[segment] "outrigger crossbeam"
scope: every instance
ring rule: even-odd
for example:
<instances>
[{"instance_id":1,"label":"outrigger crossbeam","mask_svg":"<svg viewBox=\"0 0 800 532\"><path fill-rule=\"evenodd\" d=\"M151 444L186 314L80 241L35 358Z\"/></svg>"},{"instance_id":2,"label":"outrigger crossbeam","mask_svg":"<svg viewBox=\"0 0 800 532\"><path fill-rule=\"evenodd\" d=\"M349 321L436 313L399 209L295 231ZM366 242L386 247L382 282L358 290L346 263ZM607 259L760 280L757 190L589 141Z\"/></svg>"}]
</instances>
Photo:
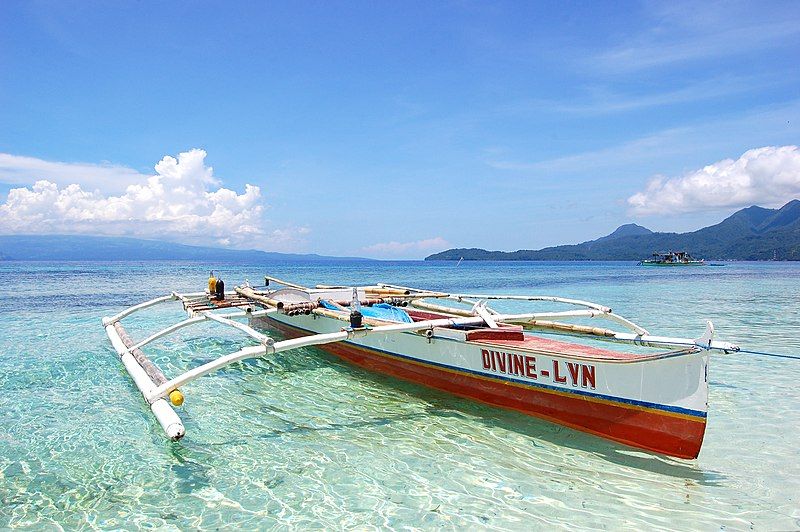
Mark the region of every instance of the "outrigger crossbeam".
<instances>
[{"instance_id":1,"label":"outrigger crossbeam","mask_svg":"<svg viewBox=\"0 0 800 532\"><path fill-rule=\"evenodd\" d=\"M168 381L159 368L141 352L141 348L158 339L190 325L203 322L209 319L226 325L233 326L260 341L269 340L266 336L243 324L234 321L229 318L240 317L258 317L277 311L277 309L266 309L255 311L250 307L244 311L236 311L227 313L222 317L209 312L196 312L189 310L191 317L157 332L138 343L133 343L120 323L122 319L132 314L159 304L179 300L183 301L185 308L193 299L207 295L203 293L179 294L174 291L172 294L153 299L131 307L111 317L102 318L102 322L114 349L139 390L150 405L151 410L169 438L174 441L183 437L186 429L170 404L162 397L150 401L151 391ZM182 394L171 397L177 406L183 402Z\"/></svg>"}]
</instances>

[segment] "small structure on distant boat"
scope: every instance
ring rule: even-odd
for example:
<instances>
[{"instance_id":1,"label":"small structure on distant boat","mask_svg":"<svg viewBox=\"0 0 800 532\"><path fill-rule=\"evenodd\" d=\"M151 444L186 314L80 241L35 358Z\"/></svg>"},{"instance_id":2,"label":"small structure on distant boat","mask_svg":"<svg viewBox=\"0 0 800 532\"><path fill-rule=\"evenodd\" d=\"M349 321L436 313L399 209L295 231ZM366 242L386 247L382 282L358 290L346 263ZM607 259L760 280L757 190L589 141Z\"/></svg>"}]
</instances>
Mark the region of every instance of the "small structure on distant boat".
<instances>
[{"instance_id":1,"label":"small structure on distant boat","mask_svg":"<svg viewBox=\"0 0 800 532\"><path fill-rule=\"evenodd\" d=\"M653 254L651 259L647 259L640 261L639 265L646 266L701 266L706 264L703 259L695 259L688 253L684 251L674 252L670 251L666 253L661 253L657 252Z\"/></svg>"}]
</instances>

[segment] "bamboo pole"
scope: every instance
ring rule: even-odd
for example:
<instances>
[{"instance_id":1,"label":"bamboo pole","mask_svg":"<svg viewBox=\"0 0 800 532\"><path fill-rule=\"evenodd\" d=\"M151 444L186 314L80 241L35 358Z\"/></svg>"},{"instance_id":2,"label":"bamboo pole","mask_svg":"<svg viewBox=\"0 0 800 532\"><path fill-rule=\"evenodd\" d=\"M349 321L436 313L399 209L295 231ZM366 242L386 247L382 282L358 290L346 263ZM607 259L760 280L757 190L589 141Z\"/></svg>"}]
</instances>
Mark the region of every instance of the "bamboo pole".
<instances>
[{"instance_id":1,"label":"bamboo pole","mask_svg":"<svg viewBox=\"0 0 800 532\"><path fill-rule=\"evenodd\" d=\"M234 291L238 294L271 307L282 309L284 305L284 303L280 301L258 294L251 288L245 287L235 287Z\"/></svg>"},{"instance_id":2,"label":"bamboo pole","mask_svg":"<svg viewBox=\"0 0 800 532\"><path fill-rule=\"evenodd\" d=\"M335 319L349 323L349 313L327 309L322 307L314 309L311 312L317 315ZM372 326L384 326L388 322L367 317L362 317L362 323Z\"/></svg>"},{"instance_id":3,"label":"bamboo pole","mask_svg":"<svg viewBox=\"0 0 800 532\"><path fill-rule=\"evenodd\" d=\"M267 335L263 334L244 324L234 321L231 319L211 313L207 313L203 316L217 322L237 329L241 331L262 343L267 342L271 338Z\"/></svg>"},{"instance_id":4,"label":"bamboo pole","mask_svg":"<svg viewBox=\"0 0 800 532\"><path fill-rule=\"evenodd\" d=\"M384 283L377 283L377 286L384 288L404 290L408 290L412 295L421 294L431 294L424 297L437 298L448 297L450 294L443 292L429 291L431 290L414 288L400 285L396 285Z\"/></svg>"},{"instance_id":5,"label":"bamboo pole","mask_svg":"<svg viewBox=\"0 0 800 532\"><path fill-rule=\"evenodd\" d=\"M119 322L115 322L113 326L119 337L127 349L142 368L150 379L156 385L160 385L168 380L158 366L147 358L145 354L136 346L124 328Z\"/></svg>"},{"instance_id":6,"label":"bamboo pole","mask_svg":"<svg viewBox=\"0 0 800 532\"><path fill-rule=\"evenodd\" d=\"M609 319L613 320L639 335L649 335L649 332L645 329L636 324L629 320L620 316L609 311L605 314Z\"/></svg>"},{"instance_id":7,"label":"bamboo pole","mask_svg":"<svg viewBox=\"0 0 800 532\"><path fill-rule=\"evenodd\" d=\"M419 300L413 300L408 303L414 307L426 310L459 316L468 317L473 315L471 312L465 309L460 309L438 305Z\"/></svg>"},{"instance_id":8,"label":"bamboo pole","mask_svg":"<svg viewBox=\"0 0 800 532\"><path fill-rule=\"evenodd\" d=\"M271 276L265 275L264 277L267 284L270 282L274 282L288 287L297 289L302 290L308 290L309 288L301 285L282 280L278 278Z\"/></svg>"},{"instance_id":9,"label":"bamboo pole","mask_svg":"<svg viewBox=\"0 0 800 532\"><path fill-rule=\"evenodd\" d=\"M132 346L126 344L130 351L137 350L155 340L182 328L200 322L205 321L205 315L200 315L200 316L187 319L159 331ZM126 339L123 336L123 341ZM115 324L115 326L119 324Z\"/></svg>"},{"instance_id":10,"label":"bamboo pole","mask_svg":"<svg viewBox=\"0 0 800 532\"><path fill-rule=\"evenodd\" d=\"M375 294L383 296L407 296L411 294L410 290L395 289L385 288L378 288L364 287L365 292L371 294Z\"/></svg>"},{"instance_id":11,"label":"bamboo pole","mask_svg":"<svg viewBox=\"0 0 800 532\"><path fill-rule=\"evenodd\" d=\"M531 320L527 325L531 328L539 328L556 330L578 334L587 334L606 337L612 337L619 333L617 332L606 328L596 327L543 320Z\"/></svg>"},{"instance_id":12,"label":"bamboo pole","mask_svg":"<svg viewBox=\"0 0 800 532\"><path fill-rule=\"evenodd\" d=\"M104 326L112 325L130 314L157 304L164 302L176 300L178 297L175 293L157 298L132 306L117 314L111 317L107 317L103 318L102 322Z\"/></svg>"}]
</instances>

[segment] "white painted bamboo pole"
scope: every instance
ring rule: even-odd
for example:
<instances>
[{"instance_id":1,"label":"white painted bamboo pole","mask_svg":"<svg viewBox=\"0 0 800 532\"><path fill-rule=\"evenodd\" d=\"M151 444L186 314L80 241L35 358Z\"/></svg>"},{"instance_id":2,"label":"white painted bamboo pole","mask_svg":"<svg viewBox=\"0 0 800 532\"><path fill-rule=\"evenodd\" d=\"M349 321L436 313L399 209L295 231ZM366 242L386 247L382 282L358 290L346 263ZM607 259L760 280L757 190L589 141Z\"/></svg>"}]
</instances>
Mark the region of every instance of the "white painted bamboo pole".
<instances>
[{"instance_id":1,"label":"white painted bamboo pole","mask_svg":"<svg viewBox=\"0 0 800 532\"><path fill-rule=\"evenodd\" d=\"M184 293L180 293L173 291L172 294L176 299L180 299L184 301L188 300L191 298L202 298L210 296L207 290L206 291L198 292Z\"/></svg>"},{"instance_id":2,"label":"white painted bamboo pole","mask_svg":"<svg viewBox=\"0 0 800 532\"><path fill-rule=\"evenodd\" d=\"M471 316L473 315L471 311L464 308L450 307L426 302L419 299L409 301L409 305L421 309L461 316ZM499 312L487 306L485 308L490 314L495 315L500 314ZM465 299L460 302L467 304L474 305L479 302Z\"/></svg>"},{"instance_id":3,"label":"white painted bamboo pole","mask_svg":"<svg viewBox=\"0 0 800 532\"><path fill-rule=\"evenodd\" d=\"M473 306L474 312L484 320L487 325L491 328L498 328L498 326L489 312L486 307L479 303L478 303Z\"/></svg>"},{"instance_id":4,"label":"white painted bamboo pole","mask_svg":"<svg viewBox=\"0 0 800 532\"><path fill-rule=\"evenodd\" d=\"M395 289L408 290L417 293L421 293L432 294L426 297L446 297L450 295L450 294L443 292L436 292L425 289L422 289L399 285L390 284L386 283L376 283L378 287L385 288L391 288Z\"/></svg>"},{"instance_id":5,"label":"white painted bamboo pole","mask_svg":"<svg viewBox=\"0 0 800 532\"><path fill-rule=\"evenodd\" d=\"M161 330L153 334L149 337L126 349L131 352L175 331L193 324L202 322L207 319L211 319L220 323L240 329L262 342L264 335L247 326L233 321L228 318L241 317L258 317L277 312L277 309L265 309L249 313L242 311L233 312L222 315L224 316L215 315L208 311L197 313L198 315Z\"/></svg>"},{"instance_id":6,"label":"white painted bamboo pole","mask_svg":"<svg viewBox=\"0 0 800 532\"><path fill-rule=\"evenodd\" d=\"M163 329L155 333L132 346L127 350L131 352L138 348L140 348L158 339L175 331L195 323L203 322L206 318L203 316L197 316L199 317L190 318Z\"/></svg>"},{"instance_id":7,"label":"white painted bamboo pole","mask_svg":"<svg viewBox=\"0 0 800 532\"><path fill-rule=\"evenodd\" d=\"M152 402L149 396L155 385L129 351L116 331L112 322L104 327L114 348L135 384L149 404L152 412L165 432L171 440L175 441L183 437L185 433L185 429L180 419L169 404L162 397Z\"/></svg>"},{"instance_id":8,"label":"white painted bamboo pole","mask_svg":"<svg viewBox=\"0 0 800 532\"><path fill-rule=\"evenodd\" d=\"M543 301L556 302L591 308L605 312L611 313L611 308L591 302L581 300L557 297L553 296L525 295L512 295L470 294L449 294L448 299L460 300L464 298L494 300L508 300L531 301Z\"/></svg>"},{"instance_id":9,"label":"white painted bamboo pole","mask_svg":"<svg viewBox=\"0 0 800 532\"><path fill-rule=\"evenodd\" d=\"M535 301L549 301L588 307L607 312L611 312L611 308L595 303L581 300L557 297L555 296L502 295L476 294L458 294L436 293L438 295L428 297L444 297L449 299L460 300L465 298L469 298L474 300L487 299L501 299L512 300ZM427 290L420 289L399 285L395 285L384 283L376 283L382 287L404 289L420 292L427 292Z\"/></svg>"},{"instance_id":10,"label":"white painted bamboo pole","mask_svg":"<svg viewBox=\"0 0 800 532\"><path fill-rule=\"evenodd\" d=\"M512 323L516 322L519 323L539 319L548 316L546 319L564 317L603 317L624 325L635 332L637 336L648 335L648 331L644 329L624 318L613 313L595 310L583 310L579 311L570 311L545 313L510 315L500 315L510 319L503 320ZM514 319L514 316L524 317L525 316L537 316L533 318ZM494 316L495 321L502 321L496 316Z\"/></svg>"},{"instance_id":11,"label":"white painted bamboo pole","mask_svg":"<svg viewBox=\"0 0 800 532\"><path fill-rule=\"evenodd\" d=\"M133 313L146 308L159 304L163 302L177 300L178 296L174 293L169 295L153 299L128 308L114 316L110 317L105 317L101 320L104 326L110 325Z\"/></svg>"},{"instance_id":12,"label":"white painted bamboo pole","mask_svg":"<svg viewBox=\"0 0 800 532\"><path fill-rule=\"evenodd\" d=\"M631 333L617 333L610 338L639 345L659 347L664 346L688 346L699 347L708 350L718 350L734 352L741 350L739 346L730 342L718 341L712 341L705 343L690 339L649 335L639 335Z\"/></svg>"},{"instance_id":13,"label":"white painted bamboo pole","mask_svg":"<svg viewBox=\"0 0 800 532\"><path fill-rule=\"evenodd\" d=\"M221 368L236 362L266 354L268 350L268 346L263 345L244 348L235 352L225 355L205 364L192 369L168 381L160 386L153 389L147 398L150 401L162 400L172 391L196 379Z\"/></svg>"},{"instance_id":14,"label":"white painted bamboo pole","mask_svg":"<svg viewBox=\"0 0 800 532\"><path fill-rule=\"evenodd\" d=\"M739 346L728 342L714 341L709 345L707 341L694 340L682 338L674 338L650 335L651 334L642 335L620 332L609 329L595 328L560 322L536 322L529 324L533 327L562 331L567 335L588 335L595 336L599 340L626 343L656 347L687 346L694 346L706 349L729 351L740 351Z\"/></svg>"},{"instance_id":15,"label":"white painted bamboo pole","mask_svg":"<svg viewBox=\"0 0 800 532\"><path fill-rule=\"evenodd\" d=\"M457 301L459 302L473 306L481 301L477 300L475 300L463 298ZM500 313L487 305L483 305L485 309L492 314L498 314Z\"/></svg>"},{"instance_id":16,"label":"white painted bamboo pole","mask_svg":"<svg viewBox=\"0 0 800 532\"><path fill-rule=\"evenodd\" d=\"M212 313L207 313L203 316L217 322L240 330L246 334L263 343L269 339L270 337L257 331L249 326Z\"/></svg>"},{"instance_id":17,"label":"white painted bamboo pole","mask_svg":"<svg viewBox=\"0 0 800 532\"><path fill-rule=\"evenodd\" d=\"M309 288L301 285L286 281L280 279L269 275L265 275L265 280L268 281L277 283L288 287L297 289L302 290L308 290Z\"/></svg>"},{"instance_id":18,"label":"white painted bamboo pole","mask_svg":"<svg viewBox=\"0 0 800 532\"><path fill-rule=\"evenodd\" d=\"M609 319L618 323L622 325L631 330L639 335L649 335L649 332L645 329L625 318L612 312L608 312L605 316Z\"/></svg>"}]
</instances>

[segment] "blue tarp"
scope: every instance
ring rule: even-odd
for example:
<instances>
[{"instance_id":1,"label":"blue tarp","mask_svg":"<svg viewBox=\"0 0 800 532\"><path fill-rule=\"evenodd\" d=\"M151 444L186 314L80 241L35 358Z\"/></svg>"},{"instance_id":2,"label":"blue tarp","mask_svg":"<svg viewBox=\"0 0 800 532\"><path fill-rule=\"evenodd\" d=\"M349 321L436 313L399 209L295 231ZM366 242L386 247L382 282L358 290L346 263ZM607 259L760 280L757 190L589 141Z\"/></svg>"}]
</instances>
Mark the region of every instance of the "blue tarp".
<instances>
[{"instance_id":1,"label":"blue tarp","mask_svg":"<svg viewBox=\"0 0 800 532\"><path fill-rule=\"evenodd\" d=\"M391 321L405 323L413 323L413 321L407 313L400 308L384 303L381 303L370 306L362 306L360 311L363 316L387 321ZM332 310L339 310L339 308L322 299L320 302L325 308Z\"/></svg>"}]
</instances>

